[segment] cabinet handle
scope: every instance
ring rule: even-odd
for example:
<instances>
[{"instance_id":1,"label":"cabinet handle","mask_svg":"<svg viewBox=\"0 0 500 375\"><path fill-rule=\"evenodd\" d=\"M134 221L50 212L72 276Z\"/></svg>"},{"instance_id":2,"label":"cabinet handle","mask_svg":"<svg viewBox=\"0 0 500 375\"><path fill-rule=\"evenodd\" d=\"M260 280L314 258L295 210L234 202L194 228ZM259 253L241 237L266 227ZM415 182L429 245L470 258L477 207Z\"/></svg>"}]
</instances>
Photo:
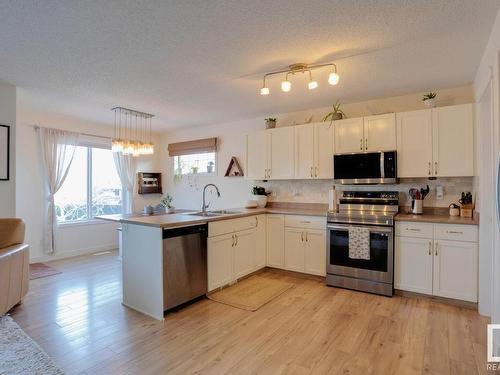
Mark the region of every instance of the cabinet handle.
<instances>
[{"instance_id":1,"label":"cabinet handle","mask_svg":"<svg viewBox=\"0 0 500 375\"><path fill-rule=\"evenodd\" d=\"M233 233L232 238L232 245L230 246L234 247L235 241L235 236Z\"/></svg>"},{"instance_id":2,"label":"cabinet handle","mask_svg":"<svg viewBox=\"0 0 500 375\"><path fill-rule=\"evenodd\" d=\"M368 141L366 137L365 139L365 150L369 149L368 148Z\"/></svg>"},{"instance_id":3,"label":"cabinet handle","mask_svg":"<svg viewBox=\"0 0 500 375\"><path fill-rule=\"evenodd\" d=\"M438 162L433 163L435 164L435 175L439 174L438 173Z\"/></svg>"},{"instance_id":4,"label":"cabinet handle","mask_svg":"<svg viewBox=\"0 0 500 375\"><path fill-rule=\"evenodd\" d=\"M432 255L432 243L430 240L429 242L428 255Z\"/></svg>"},{"instance_id":5,"label":"cabinet handle","mask_svg":"<svg viewBox=\"0 0 500 375\"><path fill-rule=\"evenodd\" d=\"M315 177L318 177L318 167L315 167Z\"/></svg>"},{"instance_id":6,"label":"cabinet handle","mask_svg":"<svg viewBox=\"0 0 500 375\"><path fill-rule=\"evenodd\" d=\"M310 170L310 177L313 177L313 168L311 165Z\"/></svg>"},{"instance_id":7,"label":"cabinet handle","mask_svg":"<svg viewBox=\"0 0 500 375\"><path fill-rule=\"evenodd\" d=\"M258 219L256 215L255 220L255 227L258 227Z\"/></svg>"},{"instance_id":8,"label":"cabinet handle","mask_svg":"<svg viewBox=\"0 0 500 375\"><path fill-rule=\"evenodd\" d=\"M432 172L431 169L431 163L429 160L428 165L428 175L430 176Z\"/></svg>"},{"instance_id":9,"label":"cabinet handle","mask_svg":"<svg viewBox=\"0 0 500 375\"><path fill-rule=\"evenodd\" d=\"M306 224L310 223L310 221L300 221L300 223Z\"/></svg>"},{"instance_id":10,"label":"cabinet handle","mask_svg":"<svg viewBox=\"0 0 500 375\"><path fill-rule=\"evenodd\" d=\"M238 237L239 236L235 235L235 246L239 245L238 244Z\"/></svg>"},{"instance_id":11,"label":"cabinet handle","mask_svg":"<svg viewBox=\"0 0 500 375\"><path fill-rule=\"evenodd\" d=\"M304 239L304 232L301 232L301 240L303 243Z\"/></svg>"},{"instance_id":12,"label":"cabinet handle","mask_svg":"<svg viewBox=\"0 0 500 375\"><path fill-rule=\"evenodd\" d=\"M416 228L405 228L405 230L413 231L418 232L422 231L421 230Z\"/></svg>"},{"instance_id":13,"label":"cabinet handle","mask_svg":"<svg viewBox=\"0 0 500 375\"><path fill-rule=\"evenodd\" d=\"M306 236L305 237L305 241L308 242L308 232L305 232Z\"/></svg>"},{"instance_id":14,"label":"cabinet handle","mask_svg":"<svg viewBox=\"0 0 500 375\"><path fill-rule=\"evenodd\" d=\"M447 230L446 233L453 234L464 234L462 233L464 232L460 231Z\"/></svg>"},{"instance_id":15,"label":"cabinet handle","mask_svg":"<svg viewBox=\"0 0 500 375\"><path fill-rule=\"evenodd\" d=\"M363 150L363 140L361 137L360 142L360 150Z\"/></svg>"},{"instance_id":16,"label":"cabinet handle","mask_svg":"<svg viewBox=\"0 0 500 375\"><path fill-rule=\"evenodd\" d=\"M435 246L435 256L438 256L438 244L436 241Z\"/></svg>"},{"instance_id":17,"label":"cabinet handle","mask_svg":"<svg viewBox=\"0 0 500 375\"><path fill-rule=\"evenodd\" d=\"M268 169L268 178L271 178L271 169Z\"/></svg>"}]
</instances>

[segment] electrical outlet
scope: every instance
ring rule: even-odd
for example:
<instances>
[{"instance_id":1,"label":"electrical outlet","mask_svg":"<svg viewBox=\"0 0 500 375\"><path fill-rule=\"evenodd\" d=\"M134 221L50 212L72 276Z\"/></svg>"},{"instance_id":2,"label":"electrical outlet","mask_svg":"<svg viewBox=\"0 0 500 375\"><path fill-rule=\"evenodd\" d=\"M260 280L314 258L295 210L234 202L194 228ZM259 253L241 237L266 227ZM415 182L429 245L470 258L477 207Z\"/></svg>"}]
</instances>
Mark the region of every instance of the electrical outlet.
<instances>
[{"instance_id":1,"label":"electrical outlet","mask_svg":"<svg viewBox=\"0 0 500 375\"><path fill-rule=\"evenodd\" d=\"M444 187L440 185L436 186L436 199L439 200L443 200L444 198Z\"/></svg>"}]
</instances>

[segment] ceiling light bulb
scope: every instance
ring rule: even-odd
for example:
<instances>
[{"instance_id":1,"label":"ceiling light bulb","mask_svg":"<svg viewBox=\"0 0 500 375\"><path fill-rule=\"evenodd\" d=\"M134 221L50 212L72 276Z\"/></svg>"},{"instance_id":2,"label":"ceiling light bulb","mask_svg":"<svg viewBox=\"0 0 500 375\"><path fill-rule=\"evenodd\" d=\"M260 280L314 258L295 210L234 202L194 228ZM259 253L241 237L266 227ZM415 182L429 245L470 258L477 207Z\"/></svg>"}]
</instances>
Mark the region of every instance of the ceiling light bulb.
<instances>
[{"instance_id":1,"label":"ceiling light bulb","mask_svg":"<svg viewBox=\"0 0 500 375\"><path fill-rule=\"evenodd\" d=\"M308 84L309 91L310 90L312 90L318 87L318 85L317 81L310 81Z\"/></svg>"},{"instance_id":2,"label":"ceiling light bulb","mask_svg":"<svg viewBox=\"0 0 500 375\"><path fill-rule=\"evenodd\" d=\"M336 73L334 72L329 74L328 83L331 85L337 85L339 81L340 76Z\"/></svg>"},{"instance_id":3,"label":"ceiling light bulb","mask_svg":"<svg viewBox=\"0 0 500 375\"><path fill-rule=\"evenodd\" d=\"M260 94L264 96L265 95L269 95L270 91L269 92L269 88L265 87L262 87L260 90Z\"/></svg>"},{"instance_id":4,"label":"ceiling light bulb","mask_svg":"<svg viewBox=\"0 0 500 375\"><path fill-rule=\"evenodd\" d=\"M291 82L287 80L286 80L281 83L281 90L284 92L289 92L291 89Z\"/></svg>"}]
</instances>

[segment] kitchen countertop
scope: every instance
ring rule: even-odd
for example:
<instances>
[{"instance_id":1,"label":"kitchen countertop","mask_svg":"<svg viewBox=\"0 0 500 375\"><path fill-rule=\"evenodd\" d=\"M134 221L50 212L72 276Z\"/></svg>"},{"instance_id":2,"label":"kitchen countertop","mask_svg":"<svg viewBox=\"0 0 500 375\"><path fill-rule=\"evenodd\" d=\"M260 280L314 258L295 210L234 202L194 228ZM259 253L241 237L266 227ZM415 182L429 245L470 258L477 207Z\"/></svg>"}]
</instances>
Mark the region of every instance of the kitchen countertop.
<instances>
[{"instance_id":1,"label":"kitchen countertop","mask_svg":"<svg viewBox=\"0 0 500 375\"><path fill-rule=\"evenodd\" d=\"M269 206L271 207L250 209L242 208L228 209L228 211L237 211L237 213L225 214L216 216L206 217L189 215L198 211L181 210L184 212L169 214L161 214L145 215L141 213L125 215L104 215L96 217L99 219L116 222L158 227L165 228L203 224L209 222L232 219L261 214L280 214L291 215L322 216L326 218L327 210L323 208L313 208L297 207L297 208L274 206Z\"/></svg>"},{"instance_id":2,"label":"kitchen countertop","mask_svg":"<svg viewBox=\"0 0 500 375\"><path fill-rule=\"evenodd\" d=\"M479 214L476 212L474 212L474 217L472 218L455 217L449 216L447 208L424 208L424 213L419 215L412 214L408 207L401 207L400 212L395 218L396 221L427 222L430 223L455 224L468 225L479 225Z\"/></svg>"}]
</instances>

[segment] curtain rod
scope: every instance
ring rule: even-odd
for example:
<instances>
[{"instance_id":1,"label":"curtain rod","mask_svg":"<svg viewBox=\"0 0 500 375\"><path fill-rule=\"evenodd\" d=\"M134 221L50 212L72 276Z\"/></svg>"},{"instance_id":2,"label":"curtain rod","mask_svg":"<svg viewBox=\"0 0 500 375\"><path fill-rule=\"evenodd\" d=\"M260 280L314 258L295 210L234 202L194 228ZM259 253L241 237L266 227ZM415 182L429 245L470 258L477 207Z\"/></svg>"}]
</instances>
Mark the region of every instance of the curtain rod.
<instances>
[{"instance_id":1,"label":"curtain rod","mask_svg":"<svg viewBox=\"0 0 500 375\"><path fill-rule=\"evenodd\" d=\"M72 133L76 133L80 135L92 137L101 138L110 140L113 138L111 137L101 136L87 133L75 132ZM41 126L34 124L30 125L28 125L34 128L36 130L42 128L57 130L62 131L67 131L69 130L65 130L56 128L50 128Z\"/></svg>"}]
</instances>

